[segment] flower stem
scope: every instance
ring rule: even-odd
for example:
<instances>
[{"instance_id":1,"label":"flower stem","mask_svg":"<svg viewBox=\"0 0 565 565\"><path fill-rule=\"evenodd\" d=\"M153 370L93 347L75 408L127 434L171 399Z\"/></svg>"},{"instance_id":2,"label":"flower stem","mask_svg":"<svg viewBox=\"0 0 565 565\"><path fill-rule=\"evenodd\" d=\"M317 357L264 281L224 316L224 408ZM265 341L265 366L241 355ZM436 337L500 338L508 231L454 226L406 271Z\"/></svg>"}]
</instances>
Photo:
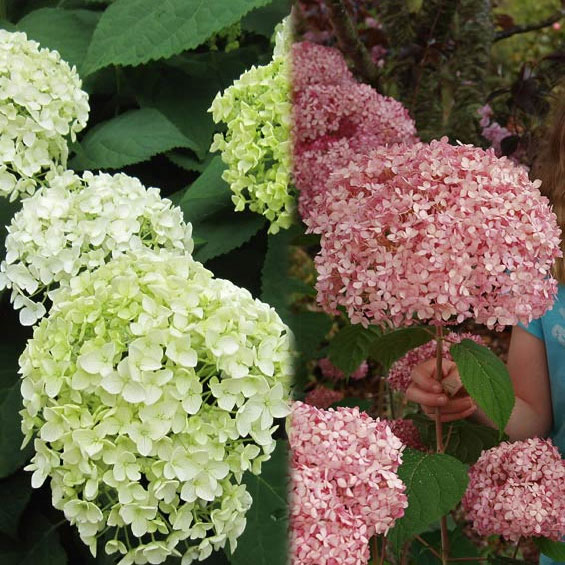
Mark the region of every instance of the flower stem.
<instances>
[{"instance_id":1,"label":"flower stem","mask_svg":"<svg viewBox=\"0 0 565 565\"><path fill-rule=\"evenodd\" d=\"M512 558L515 559L516 559L518 552L521 540L521 538L518 538L513 554Z\"/></svg>"},{"instance_id":2,"label":"flower stem","mask_svg":"<svg viewBox=\"0 0 565 565\"><path fill-rule=\"evenodd\" d=\"M443 377L442 364L443 342L443 329L441 325L437 325L436 333L436 378L440 383ZM441 535L441 555L442 565L446 565L449 558L449 542L446 516L443 516L440 521ZM436 407L435 414L435 422L437 453L443 453L445 449L443 442L443 434L441 418L441 412L440 407Z\"/></svg>"}]
</instances>

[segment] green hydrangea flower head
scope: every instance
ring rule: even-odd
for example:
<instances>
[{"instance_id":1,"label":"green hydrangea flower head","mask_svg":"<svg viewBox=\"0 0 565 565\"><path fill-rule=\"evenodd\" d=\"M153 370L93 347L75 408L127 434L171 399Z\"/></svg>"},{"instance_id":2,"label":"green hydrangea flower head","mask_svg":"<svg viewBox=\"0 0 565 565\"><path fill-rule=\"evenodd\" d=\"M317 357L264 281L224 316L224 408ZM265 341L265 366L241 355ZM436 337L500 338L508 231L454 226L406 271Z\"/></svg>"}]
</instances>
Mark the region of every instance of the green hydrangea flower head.
<instances>
[{"instance_id":1,"label":"green hydrangea flower head","mask_svg":"<svg viewBox=\"0 0 565 565\"><path fill-rule=\"evenodd\" d=\"M227 132L215 134L211 151L221 151L222 160L228 165L222 176L234 193L232 197L236 211L241 211L247 207L254 212L264 215L270 223L269 233L276 233L281 228L287 228L292 224L295 212L295 191L291 179L291 98L290 61L291 25L288 17L276 31L273 58L269 64L252 68L244 73L228 88L216 96L210 109L215 123L224 122L227 126Z\"/></svg>"},{"instance_id":2,"label":"green hydrangea flower head","mask_svg":"<svg viewBox=\"0 0 565 565\"><path fill-rule=\"evenodd\" d=\"M34 436L35 454L26 469L32 471L32 485L37 488L50 477L53 502L78 529L80 536L95 554L98 537L104 536L106 553L123 553L122 563L162 563L170 555L183 557L183 565L202 560L229 540L232 551L245 526L251 498L241 481L245 470L257 474L274 449L274 419L287 416L291 363L289 331L272 308L226 280L217 279L189 255L163 249L142 249L121 255L93 272L84 271L59 290L49 315L40 322L21 357L22 427L26 444Z\"/></svg>"},{"instance_id":3,"label":"green hydrangea flower head","mask_svg":"<svg viewBox=\"0 0 565 565\"><path fill-rule=\"evenodd\" d=\"M74 142L77 133L85 127L89 113L88 94L82 90L82 83L74 67L62 60L58 52L40 47L37 42L28 40L25 33L0 30L0 195L12 201L23 195L30 195L49 177L65 168L68 155L67 136Z\"/></svg>"},{"instance_id":4,"label":"green hydrangea flower head","mask_svg":"<svg viewBox=\"0 0 565 565\"><path fill-rule=\"evenodd\" d=\"M159 188L147 188L136 178L122 173L111 174L85 172L81 177L67 170L52 179L48 184L23 201L21 210L15 214L9 227L6 242L6 259L0 263L0 289L12 288L11 299L15 308L20 310L20 322L24 325L32 325L47 312L42 301L47 295L52 298L58 287L85 269L94 270L120 253L144 247L160 247L191 253L193 249L192 226L184 222L182 211L169 200L161 197Z\"/></svg>"}]
</instances>

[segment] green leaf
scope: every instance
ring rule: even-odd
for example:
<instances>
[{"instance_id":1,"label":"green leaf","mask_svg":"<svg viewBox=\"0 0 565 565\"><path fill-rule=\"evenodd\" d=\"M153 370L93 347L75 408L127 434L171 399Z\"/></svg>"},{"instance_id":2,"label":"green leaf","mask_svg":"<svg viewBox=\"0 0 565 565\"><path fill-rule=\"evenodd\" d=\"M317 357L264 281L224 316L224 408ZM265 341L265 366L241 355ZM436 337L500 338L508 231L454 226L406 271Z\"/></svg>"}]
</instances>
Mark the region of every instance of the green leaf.
<instances>
[{"instance_id":1,"label":"green leaf","mask_svg":"<svg viewBox=\"0 0 565 565\"><path fill-rule=\"evenodd\" d=\"M433 337L429 330L422 327L408 327L394 330L383 335L375 341L374 341L369 350L370 357L381 363L385 371L388 371L393 363L411 350L430 341Z\"/></svg>"},{"instance_id":2,"label":"green leaf","mask_svg":"<svg viewBox=\"0 0 565 565\"><path fill-rule=\"evenodd\" d=\"M331 405L332 408L343 407L358 407L362 411L368 412L372 406L372 402L370 399L353 397L348 397L336 402Z\"/></svg>"},{"instance_id":3,"label":"green leaf","mask_svg":"<svg viewBox=\"0 0 565 565\"><path fill-rule=\"evenodd\" d=\"M231 212L227 214L218 214L199 222L193 223L193 232L196 237L203 239L205 243L194 252L194 258L203 263L213 258L227 253L241 246L248 241L260 230L265 226L265 218L257 214L246 212Z\"/></svg>"},{"instance_id":4,"label":"green leaf","mask_svg":"<svg viewBox=\"0 0 565 565\"><path fill-rule=\"evenodd\" d=\"M394 527L388 534L388 538L397 550L410 538L421 533L431 524L452 510L461 499L468 484L468 477L465 465L449 455L425 453L410 449L405 449L403 456L403 462L398 471L399 476L406 485L406 493L408 497L408 506L403 517L397 521Z\"/></svg>"},{"instance_id":5,"label":"green leaf","mask_svg":"<svg viewBox=\"0 0 565 565\"><path fill-rule=\"evenodd\" d=\"M241 22L242 28L245 30L254 32L269 38L273 35L276 25L282 21L282 19L289 15L292 3L290 0L273 0L270 4L252 11L243 18Z\"/></svg>"},{"instance_id":6,"label":"green leaf","mask_svg":"<svg viewBox=\"0 0 565 565\"><path fill-rule=\"evenodd\" d=\"M6 538L0 539L0 563L14 565L67 565L67 556L60 543L57 529L63 523L52 524L41 514L29 512L22 526L23 538L20 542L15 542Z\"/></svg>"},{"instance_id":7,"label":"green leaf","mask_svg":"<svg viewBox=\"0 0 565 565\"><path fill-rule=\"evenodd\" d=\"M9 476L26 463L30 458L33 448L30 443L23 451L19 450L23 440L21 430L21 419L19 412L22 408L22 400L20 392L20 380L17 372L19 351L14 351L14 345L4 344L0 346L0 479Z\"/></svg>"},{"instance_id":8,"label":"green leaf","mask_svg":"<svg viewBox=\"0 0 565 565\"><path fill-rule=\"evenodd\" d=\"M287 537L288 519L287 496L288 470L288 450L287 441L279 440L270 460L262 465L262 472L258 476L246 473L244 477L244 481L253 499L253 504L247 515L247 527L239 539L237 548L230 560L232 565L287 565Z\"/></svg>"},{"instance_id":9,"label":"green leaf","mask_svg":"<svg viewBox=\"0 0 565 565\"><path fill-rule=\"evenodd\" d=\"M505 365L495 354L486 347L478 344L468 339L464 339L458 344L451 345L450 352L457 366L462 382L470 396L474 399L487 416L499 429L502 434L508 421L514 405L515 399L512 383Z\"/></svg>"},{"instance_id":10,"label":"green leaf","mask_svg":"<svg viewBox=\"0 0 565 565\"><path fill-rule=\"evenodd\" d=\"M7 534L13 538L17 538L18 527L20 518L30 498L32 490L31 485L31 477L29 473L23 471L1 481L0 482L0 500L2 500L0 507L0 533Z\"/></svg>"},{"instance_id":11,"label":"green leaf","mask_svg":"<svg viewBox=\"0 0 565 565\"><path fill-rule=\"evenodd\" d=\"M89 10L71 10L59 8L42 8L29 13L20 20L17 25L18 30L26 32L29 38L38 41L44 47L57 50L65 61L76 66L80 74L92 35L100 17L100 12Z\"/></svg>"},{"instance_id":12,"label":"green leaf","mask_svg":"<svg viewBox=\"0 0 565 565\"><path fill-rule=\"evenodd\" d=\"M234 212L231 197L231 192L227 183L220 177L225 167L220 157L214 157L206 169L186 191L179 203L186 221L192 223L194 236L206 242L193 254L197 260L204 262L238 248L265 226L265 219L260 215L248 212Z\"/></svg>"},{"instance_id":13,"label":"green leaf","mask_svg":"<svg viewBox=\"0 0 565 565\"><path fill-rule=\"evenodd\" d=\"M475 463L483 450L489 449L499 444L498 432L491 427L478 424L465 420L459 420L447 423L442 426L444 444L446 448L445 453L449 454L467 464ZM419 430L422 441L425 445L434 450L436 449L435 426L434 421L421 414L413 414L407 417L414 421Z\"/></svg>"},{"instance_id":14,"label":"green leaf","mask_svg":"<svg viewBox=\"0 0 565 565\"><path fill-rule=\"evenodd\" d=\"M167 58L198 46L213 34L238 21L250 10L268 4L267 0L168 0L121 0L109 6L104 13L94 33L88 52L84 68L87 74L109 65L138 65L154 60Z\"/></svg>"},{"instance_id":15,"label":"green leaf","mask_svg":"<svg viewBox=\"0 0 565 565\"><path fill-rule=\"evenodd\" d=\"M289 252L289 245L298 230L298 226L293 226L287 230L282 230L275 234L268 235L268 244L266 256L262 271L262 288L261 299L274 307L283 320L288 320L291 314L290 305L294 294L310 295L314 292L312 287L299 279L289 276L290 261Z\"/></svg>"},{"instance_id":16,"label":"green leaf","mask_svg":"<svg viewBox=\"0 0 565 565\"><path fill-rule=\"evenodd\" d=\"M475 560L470 558L479 558L480 554L479 550L463 532L459 527L449 531L450 552L448 557L453 558L467 558L466 565L480 565L481 561L479 559ZM438 565L438 559L431 551L418 540L414 540L411 547L412 562L417 563L417 565ZM441 536L440 529L428 532L422 533L421 536L428 544L439 552L441 551Z\"/></svg>"},{"instance_id":17,"label":"green leaf","mask_svg":"<svg viewBox=\"0 0 565 565\"><path fill-rule=\"evenodd\" d=\"M554 541L544 538L535 538L534 541L540 552L549 557L557 562L565 562L565 542L560 542Z\"/></svg>"},{"instance_id":18,"label":"green leaf","mask_svg":"<svg viewBox=\"0 0 565 565\"><path fill-rule=\"evenodd\" d=\"M299 353L302 353L307 360L316 356L316 351L329 332L333 323L331 318L323 312L317 312L306 311L291 315L288 322L295 336L295 346Z\"/></svg>"},{"instance_id":19,"label":"green leaf","mask_svg":"<svg viewBox=\"0 0 565 565\"><path fill-rule=\"evenodd\" d=\"M203 159L206 155L211 144L215 125L208 109L221 86L219 81L212 71L204 81L199 77L192 77L179 70L155 64L148 67L129 69L124 74L140 106L144 108L154 108L160 112L177 127L180 132L190 141L190 147L197 155L199 159Z\"/></svg>"},{"instance_id":20,"label":"green leaf","mask_svg":"<svg viewBox=\"0 0 565 565\"><path fill-rule=\"evenodd\" d=\"M488 565L523 565L527 563L532 563L521 560L511 558L502 556L492 556L488 558Z\"/></svg>"},{"instance_id":21,"label":"green leaf","mask_svg":"<svg viewBox=\"0 0 565 565\"><path fill-rule=\"evenodd\" d=\"M370 347L373 342L382 335L382 330L376 326L372 326L365 328L358 324L345 326L334 336L329 345L329 357L330 361L347 375L349 375L356 370L359 366L368 356Z\"/></svg>"},{"instance_id":22,"label":"green leaf","mask_svg":"<svg viewBox=\"0 0 565 565\"><path fill-rule=\"evenodd\" d=\"M6 228L10 223L13 216L21 207L21 202L18 201L10 203L5 199L3 197L0 201L1 204L0 209L0 261L4 258L6 251L4 245L5 239L8 233Z\"/></svg>"},{"instance_id":23,"label":"green leaf","mask_svg":"<svg viewBox=\"0 0 565 565\"><path fill-rule=\"evenodd\" d=\"M166 156L171 162L180 167L188 171L192 171L202 173L207 167L211 161L211 155L206 160L202 161L190 155L181 154L180 152L173 152L166 153Z\"/></svg>"},{"instance_id":24,"label":"green leaf","mask_svg":"<svg viewBox=\"0 0 565 565\"><path fill-rule=\"evenodd\" d=\"M112 119L99 124L87 133L80 143L74 146L77 154L70 163L69 167L76 170L97 169L118 169L125 166L145 161L158 154L179 147L189 147L193 145L163 114L153 108L145 108L127 112Z\"/></svg>"},{"instance_id":25,"label":"green leaf","mask_svg":"<svg viewBox=\"0 0 565 565\"><path fill-rule=\"evenodd\" d=\"M186 191L178 204L183 211L185 220L194 224L202 221L221 211L232 208L231 193L228 185L222 178L222 174L225 169L225 165L219 156L215 156L211 161L204 171L198 178Z\"/></svg>"}]
</instances>

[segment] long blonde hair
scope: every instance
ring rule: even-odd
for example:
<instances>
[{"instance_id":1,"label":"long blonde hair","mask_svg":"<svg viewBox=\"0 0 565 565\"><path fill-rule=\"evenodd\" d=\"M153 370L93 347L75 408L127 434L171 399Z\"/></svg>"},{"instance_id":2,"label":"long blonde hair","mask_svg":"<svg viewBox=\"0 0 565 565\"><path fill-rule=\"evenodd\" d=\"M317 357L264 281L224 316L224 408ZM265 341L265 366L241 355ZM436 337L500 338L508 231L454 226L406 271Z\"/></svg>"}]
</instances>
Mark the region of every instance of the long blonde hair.
<instances>
[{"instance_id":1,"label":"long blonde hair","mask_svg":"<svg viewBox=\"0 0 565 565\"><path fill-rule=\"evenodd\" d=\"M553 112L551 123L546 140L532 168L532 178L538 178L542 180L542 184L540 188L541 193L549 199L552 205L562 232L561 249L565 253L565 98L561 97ZM556 261L552 273L559 282L565 284L565 261L562 257Z\"/></svg>"}]
</instances>

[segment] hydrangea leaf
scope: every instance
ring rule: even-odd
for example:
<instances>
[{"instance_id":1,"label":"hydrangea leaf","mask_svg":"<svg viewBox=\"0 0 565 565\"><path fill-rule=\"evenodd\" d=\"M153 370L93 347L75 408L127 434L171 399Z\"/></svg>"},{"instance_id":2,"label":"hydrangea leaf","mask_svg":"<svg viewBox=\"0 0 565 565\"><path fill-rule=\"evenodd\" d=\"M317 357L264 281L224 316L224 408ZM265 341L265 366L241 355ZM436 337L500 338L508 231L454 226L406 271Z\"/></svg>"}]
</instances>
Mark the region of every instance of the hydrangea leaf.
<instances>
[{"instance_id":1,"label":"hydrangea leaf","mask_svg":"<svg viewBox=\"0 0 565 565\"><path fill-rule=\"evenodd\" d=\"M284 321L291 316L290 305L293 294L311 295L316 294L312 286L295 277L291 277L288 273L289 267L289 247L298 230L298 226L294 226L286 230L281 230L276 234L269 234L267 251L262 271L262 288L261 299L275 307Z\"/></svg>"},{"instance_id":2,"label":"hydrangea leaf","mask_svg":"<svg viewBox=\"0 0 565 565\"><path fill-rule=\"evenodd\" d=\"M13 563L19 565L66 565L68 561L65 551L61 545L57 529L61 525L51 523L41 514L34 512L27 515L25 522L21 529L24 538L18 542L7 540L0 540L0 563Z\"/></svg>"},{"instance_id":3,"label":"hydrangea leaf","mask_svg":"<svg viewBox=\"0 0 565 565\"><path fill-rule=\"evenodd\" d=\"M204 263L213 258L227 253L239 247L248 241L260 230L264 227L266 221L263 217L250 213L243 214L229 212L229 219L223 214L213 216L201 222L192 223L194 234L206 242L194 253L195 259Z\"/></svg>"},{"instance_id":4,"label":"hydrangea leaf","mask_svg":"<svg viewBox=\"0 0 565 565\"><path fill-rule=\"evenodd\" d=\"M287 514L288 448L287 441L279 440L270 460L262 465L262 471L260 475L245 474L244 481L253 499L253 504L247 515L247 526L245 531L239 539L237 548L230 560L232 565L286 565L287 561L287 537L288 519Z\"/></svg>"},{"instance_id":5,"label":"hydrangea leaf","mask_svg":"<svg viewBox=\"0 0 565 565\"><path fill-rule=\"evenodd\" d=\"M515 400L512 384L505 364L489 349L465 338L458 344L451 345L450 352L457 366L462 382L470 396L476 401L479 406L498 428L502 434L511 414Z\"/></svg>"},{"instance_id":6,"label":"hydrangea leaf","mask_svg":"<svg viewBox=\"0 0 565 565\"><path fill-rule=\"evenodd\" d=\"M306 311L291 315L289 320L289 324L295 336L295 342L297 350L307 359L313 358L316 354L317 349L325 338L330 330L332 325L332 319L326 313Z\"/></svg>"},{"instance_id":7,"label":"hydrangea leaf","mask_svg":"<svg viewBox=\"0 0 565 565\"><path fill-rule=\"evenodd\" d=\"M227 184L222 178L222 174L226 167L219 156L215 156L210 162L204 171L198 178L185 192L179 203L180 207L183 211L186 221L193 223L201 222L207 218L221 211L231 208L231 193Z\"/></svg>"},{"instance_id":8,"label":"hydrangea leaf","mask_svg":"<svg viewBox=\"0 0 565 565\"><path fill-rule=\"evenodd\" d=\"M144 108L127 112L100 124L88 132L79 145L75 145L76 155L70 163L70 168L75 170L98 169L117 169L129 165L145 161L158 154L180 147L195 148L196 144L185 136L158 110L151 108Z\"/></svg>"},{"instance_id":9,"label":"hydrangea leaf","mask_svg":"<svg viewBox=\"0 0 565 565\"><path fill-rule=\"evenodd\" d=\"M461 500L468 483L468 478L466 466L455 458L445 454L425 453L406 448L403 455L403 462L398 471L398 475L406 485L408 500L408 506L403 517L397 521L395 527L388 533L388 538L397 551L405 541L422 532L431 524L449 512Z\"/></svg>"},{"instance_id":10,"label":"hydrangea leaf","mask_svg":"<svg viewBox=\"0 0 565 565\"><path fill-rule=\"evenodd\" d=\"M446 448L445 453L449 454L467 464L475 463L483 450L489 449L499 444L498 432L491 427L477 424L464 419L444 424L443 429L443 437ZM407 417L415 422L419 430L422 442L434 450L436 449L435 436L435 425L434 421L421 414L414 414Z\"/></svg>"},{"instance_id":11,"label":"hydrangea leaf","mask_svg":"<svg viewBox=\"0 0 565 565\"><path fill-rule=\"evenodd\" d=\"M151 0L122 0L111 5L104 13L94 33L85 62L85 73L88 74L109 65L139 65L152 60L167 58L198 46L213 34L238 21L252 9L267 4L269 0L226 0L210 2L203 0L165 0L158 2Z\"/></svg>"},{"instance_id":12,"label":"hydrangea leaf","mask_svg":"<svg viewBox=\"0 0 565 565\"><path fill-rule=\"evenodd\" d=\"M370 345L369 352L370 357L379 362L383 365L385 371L388 371L393 363L405 355L409 351L426 343L432 339L433 335L426 329L422 327L410 327L394 330L384 334Z\"/></svg>"},{"instance_id":13,"label":"hydrangea leaf","mask_svg":"<svg viewBox=\"0 0 565 565\"><path fill-rule=\"evenodd\" d=\"M565 561L565 542L558 542L554 541L544 538L536 538L535 542L541 553L542 553L549 557L558 562Z\"/></svg>"},{"instance_id":14,"label":"hydrangea leaf","mask_svg":"<svg viewBox=\"0 0 565 565\"><path fill-rule=\"evenodd\" d=\"M28 473L20 472L0 482L0 498L2 501L0 508L0 533L6 534L13 538L17 536L20 517L30 498L31 494L31 486Z\"/></svg>"},{"instance_id":15,"label":"hydrangea leaf","mask_svg":"<svg viewBox=\"0 0 565 565\"><path fill-rule=\"evenodd\" d=\"M17 25L18 30L26 32L28 38L39 42L42 47L57 50L63 59L71 65L75 65L80 73L92 35L100 17L100 12L89 10L71 10L59 8L42 8L30 12L19 21Z\"/></svg>"},{"instance_id":16,"label":"hydrangea leaf","mask_svg":"<svg viewBox=\"0 0 565 565\"><path fill-rule=\"evenodd\" d=\"M347 375L355 371L363 361L367 358L371 344L382 335L382 331L377 326L371 326L365 329L360 325L349 325L341 329L332 339L329 346L329 360Z\"/></svg>"},{"instance_id":17,"label":"hydrangea leaf","mask_svg":"<svg viewBox=\"0 0 565 565\"><path fill-rule=\"evenodd\" d=\"M292 2L289 0L273 0L266 6L254 9L242 18L241 25L244 30L255 32L268 38L272 36L276 25L285 17L290 13Z\"/></svg>"},{"instance_id":18,"label":"hydrangea leaf","mask_svg":"<svg viewBox=\"0 0 565 565\"><path fill-rule=\"evenodd\" d=\"M18 352L14 353L13 346L7 344L0 346L0 478L6 477L18 469L28 460L33 448L29 446L22 452L20 448L23 438L20 428L20 419L19 412L22 408L22 400L19 390L20 384L17 372L18 368Z\"/></svg>"}]
</instances>

